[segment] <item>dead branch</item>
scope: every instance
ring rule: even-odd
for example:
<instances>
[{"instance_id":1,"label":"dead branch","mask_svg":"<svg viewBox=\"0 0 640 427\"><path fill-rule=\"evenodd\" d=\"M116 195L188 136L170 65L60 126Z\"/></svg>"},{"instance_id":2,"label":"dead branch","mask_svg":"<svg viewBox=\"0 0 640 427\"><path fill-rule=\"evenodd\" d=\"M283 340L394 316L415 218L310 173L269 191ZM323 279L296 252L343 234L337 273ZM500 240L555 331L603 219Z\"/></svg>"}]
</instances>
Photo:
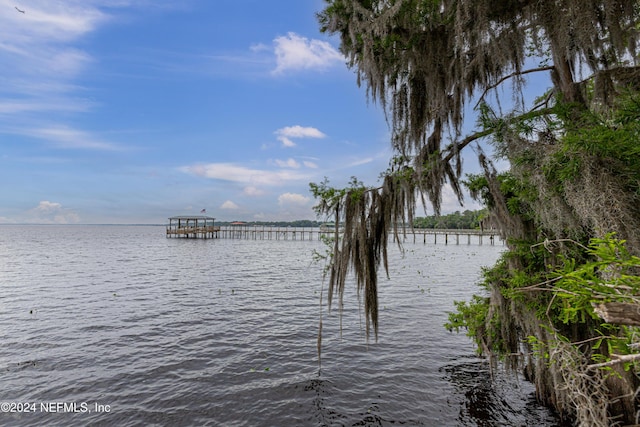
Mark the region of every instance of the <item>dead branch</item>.
<instances>
[{"instance_id":1,"label":"dead branch","mask_svg":"<svg viewBox=\"0 0 640 427\"><path fill-rule=\"evenodd\" d=\"M640 352L635 354L621 355L615 354L611 354L612 360L605 362L594 364L587 365L587 368L594 369L606 367L610 367L621 363L625 363L634 362L640 359Z\"/></svg>"}]
</instances>

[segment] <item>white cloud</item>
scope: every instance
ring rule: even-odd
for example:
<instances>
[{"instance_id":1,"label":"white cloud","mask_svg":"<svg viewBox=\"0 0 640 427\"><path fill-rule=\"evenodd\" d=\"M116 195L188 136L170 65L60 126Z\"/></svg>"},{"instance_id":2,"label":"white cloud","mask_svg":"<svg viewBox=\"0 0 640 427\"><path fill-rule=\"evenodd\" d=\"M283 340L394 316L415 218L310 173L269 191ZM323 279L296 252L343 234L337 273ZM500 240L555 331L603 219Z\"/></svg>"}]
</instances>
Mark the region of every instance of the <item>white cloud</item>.
<instances>
[{"instance_id":1,"label":"white cloud","mask_svg":"<svg viewBox=\"0 0 640 427\"><path fill-rule=\"evenodd\" d=\"M283 146L288 147L292 147L296 145L292 140L292 138L314 138L319 139L327 137L325 134L316 128L312 127L304 127L297 125L293 125L295 126L290 126L279 129L274 132L276 135L278 140L282 142Z\"/></svg>"},{"instance_id":2,"label":"white cloud","mask_svg":"<svg viewBox=\"0 0 640 427\"><path fill-rule=\"evenodd\" d=\"M286 160L279 160L277 159L274 161L277 166L282 167L292 168L296 169L300 168L300 163L295 160L296 159L290 158L285 161Z\"/></svg>"},{"instance_id":3,"label":"white cloud","mask_svg":"<svg viewBox=\"0 0 640 427\"><path fill-rule=\"evenodd\" d=\"M327 42L314 39L310 40L292 32L288 32L287 36L281 36L274 39L276 62L276 67L272 73L275 74L281 74L290 70L325 69L339 62L344 63L345 59L343 55Z\"/></svg>"},{"instance_id":4,"label":"white cloud","mask_svg":"<svg viewBox=\"0 0 640 427\"><path fill-rule=\"evenodd\" d=\"M292 140L285 136L279 136L278 139L282 142L283 146L288 147L293 147L297 145L292 141Z\"/></svg>"},{"instance_id":5,"label":"white cloud","mask_svg":"<svg viewBox=\"0 0 640 427\"><path fill-rule=\"evenodd\" d=\"M310 179L309 175L291 169L274 171L253 169L229 163L212 163L208 164L200 164L178 168L183 172L197 176L207 178L249 184L253 186L260 185L278 186L293 181L306 181Z\"/></svg>"},{"instance_id":6,"label":"white cloud","mask_svg":"<svg viewBox=\"0 0 640 427\"><path fill-rule=\"evenodd\" d=\"M81 220L79 216L75 211L63 207L60 203L43 200L45 201L40 201L38 205L27 212L28 222L37 223L64 224L77 223Z\"/></svg>"},{"instance_id":7,"label":"white cloud","mask_svg":"<svg viewBox=\"0 0 640 427\"><path fill-rule=\"evenodd\" d=\"M253 186L248 186L243 189L243 194L247 196L254 197L262 196L266 192Z\"/></svg>"},{"instance_id":8,"label":"white cloud","mask_svg":"<svg viewBox=\"0 0 640 427\"><path fill-rule=\"evenodd\" d=\"M38 212L47 213L60 210L62 207L61 203L46 201L42 201L38 204L39 205L33 209Z\"/></svg>"},{"instance_id":9,"label":"white cloud","mask_svg":"<svg viewBox=\"0 0 640 427\"><path fill-rule=\"evenodd\" d=\"M277 133L288 137L299 138L324 138L326 135L317 129L312 127L303 127L298 125L294 125L296 126L285 127L278 130Z\"/></svg>"},{"instance_id":10,"label":"white cloud","mask_svg":"<svg viewBox=\"0 0 640 427\"><path fill-rule=\"evenodd\" d=\"M227 200L222 204L220 208L224 210L235 210L239 209L239 206L235 203L229 200Z\"/></svg>"},{"instance_id":11,"label":"white cloud","mask_svg":"<svg viewBox=\"0 0 640 427\"><path fill-rule=\"evenodd\" d=\"M300 194L292 193L282 193L278 198L278 204L281 206L288 206L292 205L299 206L306 206L309 202L311 198L304 196Z\"/></svg>"}]
</instances>

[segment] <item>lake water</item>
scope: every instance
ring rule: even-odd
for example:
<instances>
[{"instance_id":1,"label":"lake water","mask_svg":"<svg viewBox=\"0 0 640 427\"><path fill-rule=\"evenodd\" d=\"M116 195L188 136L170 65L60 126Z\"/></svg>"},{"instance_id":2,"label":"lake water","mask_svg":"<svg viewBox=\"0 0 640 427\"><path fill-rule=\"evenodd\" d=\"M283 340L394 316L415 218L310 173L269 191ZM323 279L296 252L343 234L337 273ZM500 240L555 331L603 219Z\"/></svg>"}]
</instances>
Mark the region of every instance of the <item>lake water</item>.
<instances>
[{"instance_id":1,"label":"lake water","mask_svg":"<svg viewBox=\"0 0 640 427\"><path fill-rule=\"evenodd\" d=\"M380 279L380 341L366 344L352 282L346 295L341 338L338 314L320 308L322 265L312 262L312 251L323 249L320 241L166 239L163 226L30 226L0 225L0 415L0 425L24 426L43 425L137 425L280 426L560 426L553 414L536 403L532 384L499 370L492 372L486 360L476 357L470 338L443 329L454 300L466 300L476 291L481 267L493 264L504 246L406 243L404 257L391 245L391 279ZM316 350L319 316L324 317L321 371Z\"/></svg>"}]
</instances>

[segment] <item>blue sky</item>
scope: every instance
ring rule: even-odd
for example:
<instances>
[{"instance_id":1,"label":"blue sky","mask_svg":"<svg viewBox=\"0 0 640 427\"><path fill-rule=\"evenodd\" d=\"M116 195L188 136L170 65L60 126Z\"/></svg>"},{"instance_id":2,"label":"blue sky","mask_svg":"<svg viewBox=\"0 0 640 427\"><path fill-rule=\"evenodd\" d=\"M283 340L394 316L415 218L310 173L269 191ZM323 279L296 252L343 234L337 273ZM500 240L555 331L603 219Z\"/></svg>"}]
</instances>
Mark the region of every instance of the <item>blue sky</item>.
<instances>
[{"instance_id":1,"label":"blue sky","mask_svg":"<svg viewBox=\"0 0 640 427\"><path fill-rule=\"evenodd\" d=\"M172 215L199 214L201 209L220 220L256 221L315 219L308 182L320 182L326 175L335 186L345 185L353 175L368 184L375 184L390 158L389 130L380 107L368 101L338 50L338 40L320 33L315 15L323 6L322 0L0 0L0 134L0 223L164 223ZM445 212L461 209L447 191L443 206Z\"/></svg>"}]
</instances>

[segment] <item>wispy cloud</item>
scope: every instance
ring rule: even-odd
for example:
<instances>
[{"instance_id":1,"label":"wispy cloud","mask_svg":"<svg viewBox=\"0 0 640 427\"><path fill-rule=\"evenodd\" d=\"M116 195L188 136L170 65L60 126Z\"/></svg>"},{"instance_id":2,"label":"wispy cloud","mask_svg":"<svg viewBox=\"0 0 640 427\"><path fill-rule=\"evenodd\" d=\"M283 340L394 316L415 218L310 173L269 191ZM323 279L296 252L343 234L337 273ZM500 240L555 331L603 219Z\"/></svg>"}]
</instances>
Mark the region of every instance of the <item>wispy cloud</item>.
<instances>
[{"instance_id":1,"label":"wispy cloud","mask_svg":"<svg viewBox=\"0 0 640 427\"><path fill-rule=\"evenodd\" d=\"M263 43L257 43L255 44L250 46L250 50L253 52L266 52L270 51L270 47Z\"/></svg>"},{"instance_id":2,"label":"wispy cloud","mask_svg":"<svg viewBox=\"0 0 640 427\"><path fill-rule=\"evenodd\" d=\"M313 127L304 127L297 125L278 129L275 133L278 140L281 141L284 147L293 147L297 144L291 139L310 138L317 138L315 139L325 138L326 136L323 132Z\"/></svg>"},{"instance_id":3,"label":"wispy cloud","mask_svg":"<svg viewBox=\"0 0 640 427\"><path fill-rule=\"evenodd\" d=\"M278 166L284 168L290 168L299 169L301 166L299 162L292 158L290 158L286 160L281 160L277 159L273 162Z\"/></svg>"},{"instance_id":4,"label":"wispy cloud","mask_svg":"<svg viewBox=\"0 0 640 427\"><path fill-rule=\"evenodd\" d=\"M48 140L58 147L107 150L118 149L115 145L103 141L82 131L75 130L62 124L51 127L51 123L69 119L63 114L86 112L95 106L95 102L82 97L81 91L87 90L74 83L94 61L92 55L82 47L82 40L113 18L101 10L105 7L116 7L127 6L129 2L110 0L63 0L59 1L39 0L22 1L0 0L0 27L3 33L0 37L0 63L12 66L0 67L0 80L4 81L0 88L0 132L20 134Z\"/></svg>"},{"instance_id":5,"label":"wispy cloud","mask_svg":"<svg viewBox=\"0 0 640 427\"><path fill-rule=\"evenodd\" d=\"M362 165L370 163L374 161L375 159L371 157L366 157L368 158L359 159L352 162L348 164L348 167L353 167Z\"/></svg>"},{"instance_id":6,"label":"wispy cloud","mask_svg":"<svg viewBox=\"0 0 640 427\"><path fill-rule=\"evenodd\" d=\"M57 81L72 78L85 68L86 64L91 61L90 54L72 45L84 36L96 30L98 26L108 20L108 15L100 11L93 1L74 1L54 2L42 0L35 0L21 6L25 13L20 13L14 9L15 2L10 0L0 0L0 7L4 11L0 15L0 25L3 29L3 35L0 41L0 61L7 64L11 63L13 67L4 67L1 73L7 82L28 77L51 81Z\"/></svg>"},{"instance_id":7,"label":"wispy cloud","mask_svg":"<svg viewBox=\"0 0 640 427\"><path fill-rule=\"evenodd\" d=\"M292 158L285 159L287 160L277 159L273 160L272 163L281 168L302 169L300 168L316 169L320 167L313 161L309 160L305 160L299 161Z\"/></svg>"},{"instance_id":8,"label":"wispy cloud","mask_svg":"<svg viewBox=\"0 0 640 427\"><path fill-rule=\"evenodd\" d=\"M243 194L250 197L257 197L265 195L266 193L265 191L258 188L254 186L248 186L243 189Z\"/></svg>"},{"instance_id":9,"label":"wispy cloud","mask_svg":"<svg viewBox=\"0 0 640 427\"><path fill-rule=\"evenodd\" d=\"M71 99L63 97L54 97L47 99L30 99L20 98L6 99L0 102L0 115L10 115L22 113L45 112L49 111L66 112L84 112L90 109L94 105L90 101L83 99Z\"/></svg>"},{"instance_id":10,"label":"wispy cloud","mask_svg":"<svg viewBox=\"0 0 640 427\"><path fill-rule=\"evenodd\" d=\"M286 36L281 36L274 39L274 51L276 58L276 68L271 72L275 75L283 74L288 71L295 71L312 69L323 70L338 63L344 63L346 58L330 44L328 42L314 39L310 40L290 31Z\"/></svg>"},{"instance_id":11,"label":"wispy cloud","mask_svg":"<svg viewBox=\"0 0 640 427\"><path fill-rule=\"evenodd\" d=\"M182 167L178 170L197 176L207 178L253 185L279 186L290 182L305 181L309 179L309 175L292 169L278 170L267 170L253 169L230 163L210 163Z\"/></svg>"},{"instance_id":12,"label":"wispy cloud","mask_svg":"<svg viewBox=\"0 0 640 427\"><path fill-rule=\"evenodd\" d=\"M303 165L308 168L315 169L319 168L318 167L318 166L315 162L309 161L303 161Z\"/></svg>"},{"instance_id":13,"label":"wispy cloud","mask_svg":"<svg viewBox=\"0 0 640 427\"><path fill-rule=\"evenodd\" d=\"M25 135L45 140L54 144L57 148L66 149L78 149L101 150L115 151L125 149L113 143L103 141L86 132L65 126L56 126L54 127L32 129L19 132Z\"/></svg>"},{"instance_id":14,"label":"wispy cloud","mask_svg":"<svg viewBox=\"0 0 640 427\"><path fill-rule=\"evenodd\" d=\"M278 203L279 209L278 214L278 218L287 218L291 220L302 218L308 218L311 213L312 198L296 193L287 192L282 194L278 198Z\"/></svg>"}]
</instances>

